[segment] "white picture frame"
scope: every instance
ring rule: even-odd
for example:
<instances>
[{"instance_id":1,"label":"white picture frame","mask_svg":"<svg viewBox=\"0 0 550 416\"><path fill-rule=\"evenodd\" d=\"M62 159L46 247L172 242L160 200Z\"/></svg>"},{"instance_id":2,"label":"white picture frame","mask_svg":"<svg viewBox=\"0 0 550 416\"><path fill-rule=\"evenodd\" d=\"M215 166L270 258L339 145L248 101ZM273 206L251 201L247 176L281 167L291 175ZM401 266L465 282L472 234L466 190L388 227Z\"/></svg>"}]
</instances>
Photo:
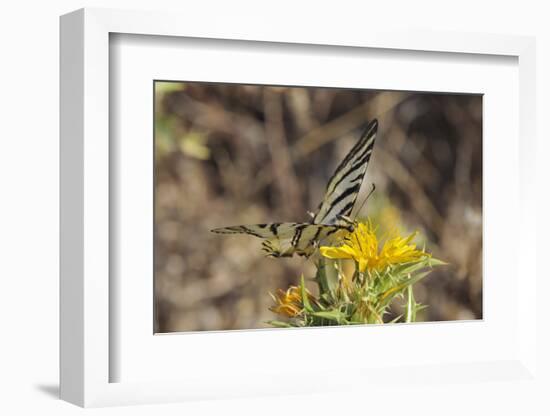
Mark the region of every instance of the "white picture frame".
<instances>
[{"instance_id":1,"label":"white picture frame","mask_svg":"<svg viewBox=\"0 0 550 416\"><path fill-rule=\"evenodd\" d=\"M537 276L534 262L524 261L529 254L529 241L534 241L536 228L534 188L531 180L535 167L535 43L533 38L501 35L386 31L375 29L355 28L329 34L320 27L304 32L297 26L287 26L284 31L270 24L241 26L237 34L230 23L222 20L211 26L189 19L182 25L182 17L176 14L93 9L83 9L61 17L61 357L61 398L81 406L99 406L177 401L213 398L250 397L258 395L309 393L358 388L381 388L395 378L406 378L404 389L420 384L433 389L434 383L501 381L539 383L536 359L536 322L527 318L536 314L535 289ZM117 307L113 294L117 289L110 280L114 262L110 250L110 227L114 226L110 201L114 199L111 174L118 169L110 151L110 46L111 34L158 36L176 38L223 39L227 42L275 42L282 51L291 45L330 45L333 50L346 49L401 50L445 56L468 55L473 62L477 56L505 56L517 59L519 94L517 125L518 157L517 204L510 204L509 213L519 218L517 264L522 261L522 285L517 287L510 317L518 323L514 328L513 347L505 348L491 360L484 356L453 362L442 356L433 361L419 359L417 363L384 363L379 369L370 364L356 372L343 365L320 371L307 383L289 381L286 373L265 369L247 378L247 371L216 374L216 368L189 376L160 378L152 376L146 381L115 377L112 369L121 358L119 349L112 349L112 339L117 337L119 328L111 322ZM338 333L339 339L348 342L359 339L361 328ZM236 346L251 339L249 332L231 333L231 343ZM330 342L335 332L310 330L307 338L317 337ZM468 336L474 341L480 328L474 324ZM299 331L287 336L302 337L303 342L309 342ZM447 328L449 337L460 327ZM394 328L399 332L409 331L402 326ZM187 340L199 334L186 334ZM273 337L265 331L263 337Z\"/></svg>"}]
</instances>

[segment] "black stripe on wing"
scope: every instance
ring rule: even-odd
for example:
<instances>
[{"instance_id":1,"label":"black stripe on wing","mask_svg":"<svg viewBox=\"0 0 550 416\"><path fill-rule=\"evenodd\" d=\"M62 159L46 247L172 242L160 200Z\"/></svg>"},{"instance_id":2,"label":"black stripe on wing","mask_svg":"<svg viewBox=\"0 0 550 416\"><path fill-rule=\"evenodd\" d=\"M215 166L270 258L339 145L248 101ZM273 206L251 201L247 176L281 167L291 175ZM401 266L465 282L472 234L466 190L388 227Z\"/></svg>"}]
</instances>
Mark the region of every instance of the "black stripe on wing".
<instances>
[{"instance_id":1,"label":"black stripe on wing","mask_svg":"<svg viewBox=\"0 0 550 416\"><path fill-rule=\"evenodd\" d=\"M321 223L326 224L335 224L339 223L339 216L350 216L363 181L370 158L373 150L378 124L377 120L373 120L364 131L359 140L350 151L339 165L327 184L325 196L320 206L319 211L312 222L317 224Z\"/></svg>"},{"instance_id":2,"label":"black stripe on wing","mask_svg":"<svg viewBox=\"0 0 550 416\"><path fill-rule=\"evenodd\" d=\"M269 224L264 224L242 225L231 226L213 229L210 231L219 234L246 234L258 237L259 238L270 238L277 237L281 230L288 234L291 230L293 233L293 228L299 224L294 223L273 223Z\"/></svg>"}]
</instances>

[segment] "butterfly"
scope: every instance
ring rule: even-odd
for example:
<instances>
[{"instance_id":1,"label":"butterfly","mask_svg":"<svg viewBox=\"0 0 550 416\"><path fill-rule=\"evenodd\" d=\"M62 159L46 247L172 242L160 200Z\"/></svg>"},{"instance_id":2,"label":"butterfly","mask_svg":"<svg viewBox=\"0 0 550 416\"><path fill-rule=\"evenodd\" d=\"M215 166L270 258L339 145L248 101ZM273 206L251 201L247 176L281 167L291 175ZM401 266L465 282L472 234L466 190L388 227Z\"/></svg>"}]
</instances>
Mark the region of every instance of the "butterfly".
<instances>
[{"instance_id":1,"label":"butterfly","mask_svg":"<svg viewBox=\"0 0 550 416\"><path fill-rule=\"evenodd\" d=\"M269 257L290 257L295 254L307 257L311 256L321 243L329 245L334 241L338 241L354 230L354 222L350 217L363 181L373 149L378 126L378 122L375 118L366 127L359 140L340 163L328 182L323 200L319 206L317 214L311 214L312 218L310 222L298 223L293 222L230 226L211 230L215 233L226 234L247 234L263 239L262 247Z\"/></svg>"}]
</instances>

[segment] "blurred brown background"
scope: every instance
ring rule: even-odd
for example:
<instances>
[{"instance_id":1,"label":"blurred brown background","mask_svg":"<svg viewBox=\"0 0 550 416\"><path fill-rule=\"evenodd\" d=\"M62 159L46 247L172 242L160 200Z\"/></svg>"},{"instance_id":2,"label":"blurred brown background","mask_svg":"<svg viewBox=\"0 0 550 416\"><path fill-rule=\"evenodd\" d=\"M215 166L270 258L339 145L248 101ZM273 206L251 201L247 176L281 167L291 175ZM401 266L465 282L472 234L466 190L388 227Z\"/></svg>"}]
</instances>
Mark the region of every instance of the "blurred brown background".
<instances>
[{"instance_id":1,"label":"blurred brown background","mask_svg":"<svg viewBox=\"0 0 550 416\"><path fill-rule=\"evenodd\" d=\"M260 249L261 240L248 236L222 236L209 232L212 228L240 224L309 220L306 210L315 211L323 196L327 180L358 138L362 128L374 117L380 122L377 140L358 205L373 182L377 190L359 215L370 217L382 226L400 222L405 232L420 230L420 241L436 257L449 263L415 286L417 301L430 305L418 318L426 321L477 319L482 318L482 96L476 95L403 92L320 88L268 87L244 85L168 82L155 82L155 302L156 332L239 329L269 327L265 322L276 317L268 308L271 304L269 293L296 283L302 271L307 278L313 271L312 263L301 258L283 259L266 259Z\"/></svg>"}]
</instances>

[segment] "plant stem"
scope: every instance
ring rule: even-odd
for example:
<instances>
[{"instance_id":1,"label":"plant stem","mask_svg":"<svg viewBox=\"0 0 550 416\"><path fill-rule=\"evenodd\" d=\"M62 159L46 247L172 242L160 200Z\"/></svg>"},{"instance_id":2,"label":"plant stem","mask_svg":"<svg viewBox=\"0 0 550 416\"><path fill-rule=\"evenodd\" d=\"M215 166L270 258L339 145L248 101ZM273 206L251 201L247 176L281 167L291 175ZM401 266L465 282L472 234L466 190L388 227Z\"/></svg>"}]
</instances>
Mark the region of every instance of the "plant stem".
<instances>
[{"instance_id":1,"label":"plant stem","mask_svg":"<svg viewBox=\"0 0 550 416\"><path fill-rule=\"evenodd\" d=\"M410 323L415 321L415 303L412 285L407 286L407 297L406 318L406 323Z\"/></svg>"}]
</instances>

